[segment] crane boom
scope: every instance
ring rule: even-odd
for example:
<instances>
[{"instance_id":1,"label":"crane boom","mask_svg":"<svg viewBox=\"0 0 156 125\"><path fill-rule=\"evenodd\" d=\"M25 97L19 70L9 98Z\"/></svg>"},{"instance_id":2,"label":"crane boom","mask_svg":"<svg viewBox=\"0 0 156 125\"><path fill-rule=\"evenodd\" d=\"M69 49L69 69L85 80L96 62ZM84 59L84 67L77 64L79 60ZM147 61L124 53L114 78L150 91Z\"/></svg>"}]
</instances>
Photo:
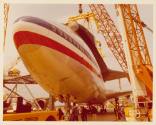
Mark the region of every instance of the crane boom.
<instances>
[{"instance_id":1,"label":"crane boom","mask_svg":"<svg viewBox=\"0 0 156 125\"><path fill-rule=\"evenodd\" d=\"M153 73L151 69L152 69L152 65L147 47L147 46L143 30L141 23L140 23L141 21L138 12L137 6L133 4L129 5L130 4L123 4L119 5L121 10L122 18L123 21L127 39L129 49L132 62L132 66L135 74L139 80L143 82L146 87L148 94L150 94L151 96L153 87L152 85ZM134 19L138 21L139 21L139 23L137 23Z\"/></svg>"},{"instance_id":2,"label":"crane boom","mask_svg":"<svg viewBox=\"0 0 156 125\"><path fill-rule=\"evenodd\" d=\"M128 72L127 64L124 51L123 48L122 39L120 34L115 25L113 21L109 15L106 9L103 4L90 4L89 6L91 10L94 15L95 20L97 25L98 30L102 32L106 42L109 48L117 60L121 67L123 71Z\"/></svg>"}]
</instances>

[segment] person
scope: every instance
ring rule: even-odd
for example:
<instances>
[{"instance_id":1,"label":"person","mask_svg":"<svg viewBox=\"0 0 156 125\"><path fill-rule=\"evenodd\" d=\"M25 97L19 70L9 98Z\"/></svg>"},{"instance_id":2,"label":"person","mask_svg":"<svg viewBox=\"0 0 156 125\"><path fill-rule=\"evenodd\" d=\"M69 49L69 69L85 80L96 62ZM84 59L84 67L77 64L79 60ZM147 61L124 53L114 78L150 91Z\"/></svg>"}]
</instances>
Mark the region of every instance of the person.
<instances>
[{"instance_id":1,"label":"person","mask_svg":"<svg viewBox=\"0 0 156 125\"><path fill-rule=\"evenodd\" d=\"M114 112L116 116L116 119L119 120L119 104L117 102L116 105L114 108Z\"/></svg>"},{"instance_id":2,"label":"person","mask_svg":"<svg viewBox=\"0 0 156 125\"><path fill-rule=\"evenodd\" d=\"M32 110L32 105L28 102L25 103L27 104L23 104L23 97L17 97L17 100L16 113L18 113L31 112Z\"/></svg>"},{"instance_id":3,"label":"person","mask_svg":"<svg viewBox=\"0 0 156 125\"><path fill-rule=\"evenodd\" d=\"M45 101L40 99L40 100L37 101L41 109L44 110L45 108Z\"/></svg>"},{"instance_id":4,"label":"person","mask_svg":"<svg viewBox=\"0 0 156 125\"><path fill-rule=\"evenodd\" d=\"M63 110L62 112L61 108L58 109L59 120L62 120L64 115Z\"/></svg>"},{"instance_id":5,"label":"person","mask_svg":"<svg viewBox=\"0 0 156 125\"><path fill-rule=\"evenodd\" d=\"M119 106L118 115L120 120L125 120L125 117L124 106Z\"/></svg>"},{"instance_id":6,"label":"person","mask_svg":"<svg viewBox=\"0 0 156 125\"><path fill-rule=\"evenodd\" d=\"M78 121L78 117L79 113L78 109L75 103L74 102L73 107L71 110L71 115L70 120L73 121Z\"/></svg>"},{"instance_id":7,"label":"person","mask_svg":"<svg viewBox=\"0 0 156 125\"><path fill-rule=\"evenodd\" d=\"M7 102L7 100L3 101L3 113L7 113L7 111L10 105L11 105L11 101Z\"/></svg>"},{"instance_id":8,"label":"person","mask_svg":"<svg viewBox=\"0 0 156 125\"><path fill-rule=\"evenodd\" d=\"M70 112L69 108L65 110L64 115L65 116L63 116L65 121L70 121Z\"/></svg>"},{"instance_id":9,"label":"person","mask_svg":"<svg viewBox=\"0 0 156 125\"><path fill-rule=\"evenodd\" d=\"M87 121L87 111L85 107L82 107L81 112L81 117L82 121Z\"/></svg>"}]
</instances>

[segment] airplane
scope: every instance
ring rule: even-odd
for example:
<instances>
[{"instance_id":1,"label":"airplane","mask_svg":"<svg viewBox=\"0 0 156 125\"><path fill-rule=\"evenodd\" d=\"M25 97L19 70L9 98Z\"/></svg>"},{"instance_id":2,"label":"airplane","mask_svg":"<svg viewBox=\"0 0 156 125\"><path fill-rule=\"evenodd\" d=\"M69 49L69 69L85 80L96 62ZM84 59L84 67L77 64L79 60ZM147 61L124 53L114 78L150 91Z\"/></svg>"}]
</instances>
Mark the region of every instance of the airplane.
<instances>
[{"instance_id":1,"label":"airplane","mask_svg":"<svg viewBox=\"0 0 156 125\"><path fill-rule=\"evenodd\" d=\"M127 73L119 71L110 70L107 66L102 58L98 52L97 48L95 46L94 36L84 27L77 23L70 23L65 25L50 21L45 21L41 19L36 17L25 16L17 19L14 24L13 35L14 42L19 54L21 57L27 69L34 80L49 93L51 93L54 95L59 95L63 96L68 95L75 97L78 103L85 103L83 102L92 103L102 103L108 99L122 95L126 94L128 92L114 92L106 89L104 85L106 80L107 81L127 77Z\"/></svg>"}]
</instances>

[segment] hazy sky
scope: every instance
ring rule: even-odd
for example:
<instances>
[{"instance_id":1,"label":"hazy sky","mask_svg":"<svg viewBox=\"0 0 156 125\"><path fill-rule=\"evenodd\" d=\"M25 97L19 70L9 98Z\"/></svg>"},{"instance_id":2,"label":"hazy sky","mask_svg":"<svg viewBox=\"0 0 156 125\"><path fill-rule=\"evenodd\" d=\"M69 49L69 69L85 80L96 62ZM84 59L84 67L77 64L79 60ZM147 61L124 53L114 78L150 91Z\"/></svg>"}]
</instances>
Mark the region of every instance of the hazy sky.
<instances>
[{"instance_id":1,"label":"hazy sky","mask_svg":"<svg viewBox=\"0 0 156 125\"><path fill-rule=\"evenodd\" d=\"M6 74L9 68L15 64L15 61L18 56L18 54L13 43L12 35L13 25L14 21L19 17L24 16L33 16L41 18L45 20L51 20L63 23L67 21L68 17L78 15L78 5L76 4L58 4L60 5L54 4L11 4L9 13L8 18L8 24L6 42L4 57L4 73ZM111 53L104 41L105 41L102 35L95 32L97 31L93 29L95 34L94 34L96 38L102 42L103 52L104 50L105 59L104 59L109 68L116 70L121 70L120 66L119 65ZM151 5L139 5L138 7L140 16L143 21L151 28L153 29L153 6ZM150 54L152 59L153 55L153 38L152 33L145 29L145 35L149 49ZM119 30L119 26L114 7L113 5L105 5L107 10L111 17L114 21ZM119 90L118 80L115 80L110 82L106 82L106 88ZM24 67L22 61L20 61L16 67L20 70L22 75L28 74L27 70ZM130 86L127 80L123 79L122 81L121 79L122 89L126 90L130 89ZM84 11L89 11L89 9L88 5L83 5ZM45 94L46 93L42 94L45 95Z\"/></svg>"}]
</instances>

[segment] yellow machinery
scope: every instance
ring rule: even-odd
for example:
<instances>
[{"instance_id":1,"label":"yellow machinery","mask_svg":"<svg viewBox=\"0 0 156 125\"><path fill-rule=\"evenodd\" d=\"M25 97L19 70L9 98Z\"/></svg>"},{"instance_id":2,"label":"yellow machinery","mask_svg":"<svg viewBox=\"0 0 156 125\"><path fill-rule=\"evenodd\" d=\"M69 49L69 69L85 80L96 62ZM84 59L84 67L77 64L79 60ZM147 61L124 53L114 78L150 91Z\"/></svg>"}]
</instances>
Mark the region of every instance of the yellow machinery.
<instances>
[{"instance_id":1,"label":"yellow machinery","mask_svg":"<svg viewBox=\"0 0 156 125\"><path fill-rule=\"evenodd\" d=\"M3 116L3 120L6 121L57 121L58 119L58 112L56 111L32 111L34 112L22 113L18 113L14 114L16 113L8 114L4 114Z\"/></svg>"},{"instance_id":2,"label":"yellow machinery","mask_svg":"<svg viewBox=\"0 0 156 125\"><path fill-rule=\"evenodd\" d=\"M152 65L147 47L147 46L143 30L141 23L141 21L138 12L137 6L135 5L125 5L121 4L123 5L119 5L121 9L122 17L123 20L126 33L127 40L129 49L132 62L133 69L136 76L139 80L143 82L146 87L148 94L148 95L152 96L153 90L153 76ZM134 22L134 17L139 23L138 24L135 20Z\"/></svg>"},{"instance_id":3,"label":"yellow machinery","mask_svg":"<svg viewBox=\"0 0 156 125\"><path fill-rule=\"evenodd\" d=\"M146 118L146 116L150 122L152 119L152 112L153 84L153 69L148 50L146 40L144 35L143 28L140 17L138 12L137 5L133 4L122 4L117 6L120 13L121 20L123 25L123 31L125 34L125 40L128 48L130 61L131 62L130 66L130 72L136 76L131 75L131 82L134 84L136 84L134 89L135 91L133 92L134 96L135 105L136 111L136 121L139 117L139 120L142 120ZM141 91L146 91L146 92L143 97L138 94L140 93L136 94L138 90L137 86L140 86L142 89L144 85L146 89ZM132 68L133 71L131 71Z\"/></svg>"}]
</instances>

